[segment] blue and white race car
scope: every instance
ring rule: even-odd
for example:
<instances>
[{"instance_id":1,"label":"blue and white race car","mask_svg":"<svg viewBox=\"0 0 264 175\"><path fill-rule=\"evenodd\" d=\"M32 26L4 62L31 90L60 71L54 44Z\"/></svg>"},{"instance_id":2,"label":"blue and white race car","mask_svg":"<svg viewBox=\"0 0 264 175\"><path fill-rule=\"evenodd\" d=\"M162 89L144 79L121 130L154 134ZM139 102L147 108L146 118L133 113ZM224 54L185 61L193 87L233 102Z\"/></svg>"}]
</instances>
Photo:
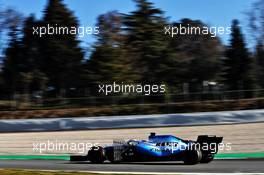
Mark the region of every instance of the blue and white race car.
<instances>
[{"instance_id":1,"label":"blue and white race car","mask_svg":"<svg viewBox=\"0 0 264 175\"><path fill-rule=\"evenodd\" d=\"M196 141L188 140L184 140L179 138L172 135L156 135L155 133L151 133L148 140L140 140L118 141L114 141L113 145L104 147L99 146L91 148L86 156L71 156L71 161L89 161L93 163L102 163L107 160L113 163L124 162L154 161L182 161L186 164L208 163L212 161L214 157L218 150L218 145L223 141L223 137L210 136L206 135L199 135Z\"/></svg>"}]
</instances>

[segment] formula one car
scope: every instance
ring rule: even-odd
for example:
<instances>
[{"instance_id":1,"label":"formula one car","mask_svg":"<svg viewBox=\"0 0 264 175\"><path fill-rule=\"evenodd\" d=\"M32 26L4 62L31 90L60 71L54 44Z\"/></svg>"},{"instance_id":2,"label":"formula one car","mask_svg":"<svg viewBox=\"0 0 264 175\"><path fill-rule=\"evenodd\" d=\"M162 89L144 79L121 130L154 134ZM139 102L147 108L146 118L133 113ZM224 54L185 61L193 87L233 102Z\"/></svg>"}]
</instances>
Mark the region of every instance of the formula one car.
<instances>
[{"instance_id":1,"label":"formula one car","mask_svg":"<svg viewBox=\"0 0 264 175\"><path fill-rule=\"evenodd\" d=\"M89 161L93 163L102 163L107 160L113 163L124 162L130 162L153 161L182 161L186 164L208 163L212 161L214 157L218 150L218 145L223 141L223 137L210 136L206 135L199 135L196 141L188 140L184 140L174 136L170 135L156 135L155 133L151 133L148 141L144 140L140 140L118 141L114 141L113 145L104 147L99 146L97 147L91 147L86 156L71 156L70 161Z\"/></svg>"}]
</instances>

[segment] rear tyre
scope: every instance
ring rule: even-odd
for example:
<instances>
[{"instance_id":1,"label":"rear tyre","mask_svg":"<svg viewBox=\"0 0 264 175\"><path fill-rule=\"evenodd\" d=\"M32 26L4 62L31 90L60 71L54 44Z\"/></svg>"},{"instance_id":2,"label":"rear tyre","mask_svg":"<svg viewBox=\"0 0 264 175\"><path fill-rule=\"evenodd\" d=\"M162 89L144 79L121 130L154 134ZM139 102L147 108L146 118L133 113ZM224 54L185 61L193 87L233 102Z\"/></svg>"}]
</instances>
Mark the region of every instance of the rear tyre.
<instances>
[{"instance_id":1,"label":"rear tyre","mask_svg":"<svg viewBox=\"0 0 264 175\"><path fill-rule=\"evenodd\" d=\"M204 154L203 153L202 158L200 162L201 163L207 163L211 162L214 158L214 154Z\"/></svg>"},{"instance_id":2,"label":"rear tyre","mask_svg":"<svg viewBox=\"0 0 264 175\"><path fill-rule=\"evenodd\" d=\"M105 157L104 150L102 147L98 146L99 147L92 147L88 152L88 156L91 163L103 163L105 161Z\"/></svg>"},{"instance_id":3,"label":"rear tyre","mask_svg":"<svg viewBox=\"0 0 264 175\"><path fill-rule=\"evenodd\" d=\"M202 153L201 150L197 149L197 150L195 149L193 150L189 150L185 153L183 161L184 161L184 164L188 165L192 165L197 164L201 161L202 157Z\"/></svg>"}]
</instances>

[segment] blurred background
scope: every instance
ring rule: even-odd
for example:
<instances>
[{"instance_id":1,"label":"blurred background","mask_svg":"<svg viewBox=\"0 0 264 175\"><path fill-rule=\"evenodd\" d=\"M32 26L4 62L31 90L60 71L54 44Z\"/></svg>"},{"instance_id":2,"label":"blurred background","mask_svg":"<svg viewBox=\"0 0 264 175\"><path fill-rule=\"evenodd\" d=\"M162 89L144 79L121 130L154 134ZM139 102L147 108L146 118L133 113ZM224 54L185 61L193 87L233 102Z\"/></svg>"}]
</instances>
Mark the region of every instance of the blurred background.
<instances>
[{"instance_id":1,"label":"blurred background","mask_svg":"<svg viewBox=\"0 0 264 175\"><path fill-rule=\"evenodd\" d=\"M16 0L0 0L0 119L15 118L66 117L112 115L149 114L248 109L264 108L264 0L235 0L231 2L226 0L219 2L206 0L202 1L166 1L135 0L131 1L111 0L106 3L102 1L81 1L45 0L37 1L31 0L23 2ZM149 95L116 93L107 96L98 92L98 84L113 84L113 82L127 84L166 84L166 93ZM33 34L33 27L48 25L46 24L71 27L86 26L99 26L101 34L82 37L75 35L46 35L42 37ZM219 35L213 38L211 33L204 35L180 35L173 37L164 34L164 26L176 26L180 24L184 26L188 25L201 28L206 26L231 27L231 34Z\"/></svg>"}]
</instances>

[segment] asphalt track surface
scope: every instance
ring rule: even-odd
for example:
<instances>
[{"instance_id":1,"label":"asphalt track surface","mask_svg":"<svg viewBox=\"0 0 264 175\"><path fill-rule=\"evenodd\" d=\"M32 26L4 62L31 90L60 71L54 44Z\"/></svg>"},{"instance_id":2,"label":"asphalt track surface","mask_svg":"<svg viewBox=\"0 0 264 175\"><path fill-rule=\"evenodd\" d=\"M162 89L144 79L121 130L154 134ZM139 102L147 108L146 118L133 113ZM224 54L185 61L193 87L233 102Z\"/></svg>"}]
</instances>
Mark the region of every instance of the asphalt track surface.
<instances>
[{"instance_id":1,"label":"asphalt track surface","mask_svg":"<svg viewBox=\"0 0 264 175\"><path fill-rule=\"evenodd\" d=\"M264 173L264 160L216 160L208 164L184 165L180 162L149 162L131 163L111 164L107 162L103 164L92 164L88 162L72 162L60 160L0 160L0 168L11 168L22 169L45 170L84 171L101 171L112 172L143 172L180 173Z\"/></svg>"}]
</instances>

